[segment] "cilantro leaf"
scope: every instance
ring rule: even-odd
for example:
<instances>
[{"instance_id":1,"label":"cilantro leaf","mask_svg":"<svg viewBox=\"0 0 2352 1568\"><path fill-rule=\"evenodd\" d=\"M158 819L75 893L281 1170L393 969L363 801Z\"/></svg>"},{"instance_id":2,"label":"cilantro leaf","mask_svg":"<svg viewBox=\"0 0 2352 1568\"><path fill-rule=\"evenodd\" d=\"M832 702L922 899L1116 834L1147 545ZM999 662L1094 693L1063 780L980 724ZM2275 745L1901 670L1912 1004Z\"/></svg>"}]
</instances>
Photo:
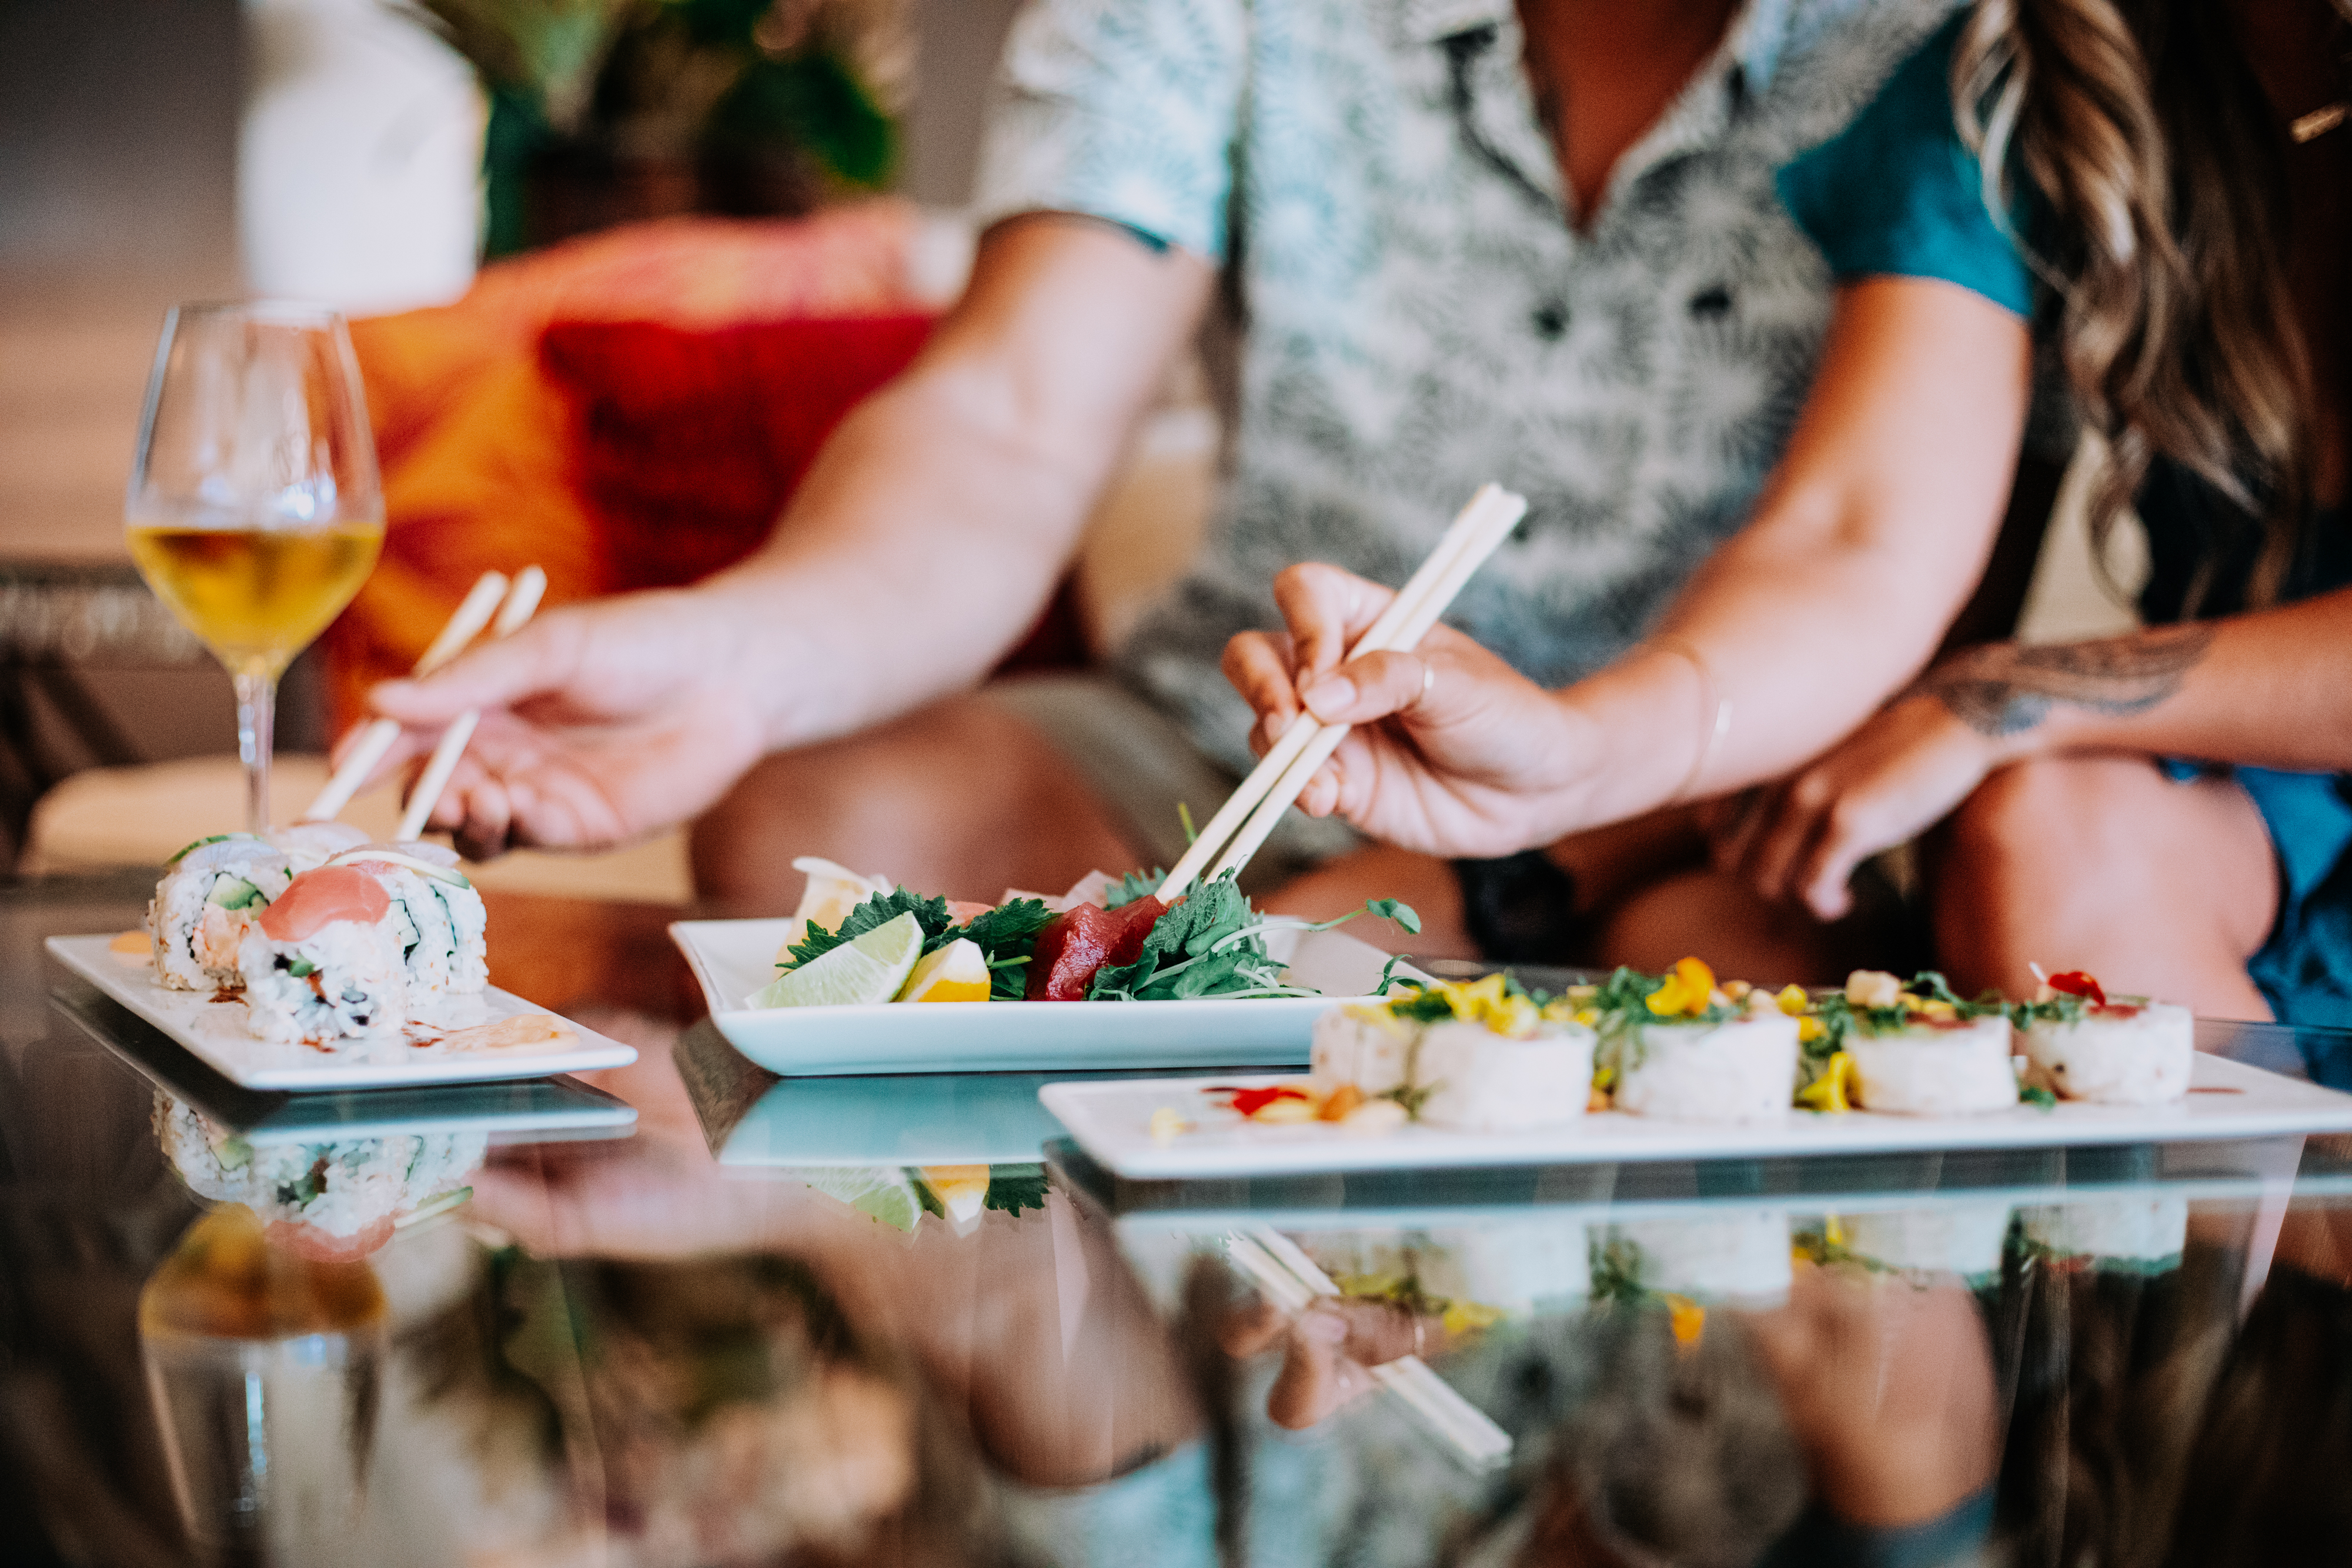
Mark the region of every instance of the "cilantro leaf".
<instances>
[{"instance_id":1,"label":"cilantro leaf","mask_svg":"<svg viewBox=\"0 0 2352 1568\"><path fill-rule=\"evenodd\" d=\"M1089 987L1088 999L1171 999L1261 988L1263 982L1253 971L1267 963L1263 940L1246 934L1257 920L1230 875L1191 886L1155 921L1134 963L1100 969ZM1226 946L1228 937L1241 937Z\"/></svg>"},{"instance_id":2,"label":"cilantro leaf","mask_svg":"<svg viewBox=\"0 0 2352 1568\"><path fill-rule=\"evenodd\" d=\"M1019 899L990 909L946 934L945 940L970 939L981 947L991 970L992 999L1018 1000L1024 997L1026 967L1034 956L1037 935L1055 915L1041 899Z\"/></svg>"},{"instance_id":3,"label":"cilantro leaf","mask_svg":"<svg viewBox=\"0 0 2352 1568\"><path fill-rule=\"evenodd\" d=\"M1043 1164L1002 1164L992 1167L982 1207L1017 1214L1026 1209L1044 1209L1048 1184Z\"/></svg>"},{"instance_id":4,"label":"cilantro leaf","mask_svg":"<svg viewBox=\"0 0 2352 1568\"><path fill-rule=\"evenodd\" d=\"M778 965L780 968L803 965L839 946L884 925L904 914L913 913L925 936L923 951L927 954L952 939L946 935L953 925L944 896L925 897L899 886L887 894L874 894L852 908L836 932L812 922L803 940L788 948L793 963Z\"/></svg>"}]
</instances>

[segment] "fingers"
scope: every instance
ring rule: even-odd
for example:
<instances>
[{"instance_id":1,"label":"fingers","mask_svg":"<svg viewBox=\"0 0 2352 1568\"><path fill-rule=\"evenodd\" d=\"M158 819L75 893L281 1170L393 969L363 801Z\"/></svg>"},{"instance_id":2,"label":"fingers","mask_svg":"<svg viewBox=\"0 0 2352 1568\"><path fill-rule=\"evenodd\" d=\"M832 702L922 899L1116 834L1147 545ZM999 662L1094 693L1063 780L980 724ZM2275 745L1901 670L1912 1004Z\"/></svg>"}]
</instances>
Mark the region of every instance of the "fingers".
<instances>
[{"instance_id":1,"label":"fingers","mask_svg":"<svg viewBox=\"0 0 2352 1568\"><path fill-rule=\"evenodd\" d=\"M1304 674L1324 673L1340 664L1348 650L1395 597L1393 591L1335 567L1321 563L1302 563L1286 569L1275 579L1275 599L1287 623L1296 650L1297 668Z\"/></svg>"},{"instance_id":2,"label":"fingers","mask_svg":"<svg viewBox=\"0 0 2352 1568\"><path fill-rule=\"evenodd\" d=\"M378 712L413 728L445 726L467 708L511 707L536 695L562 688L577 674L585 641L586 611L572 607L551 612L509 637L480 645L425 679L395 679L378 684L369 694L370 705Z\"/></svg>"},{"instance_id":3,"label":"fingers","mask_svg":"<svg viewBox=\"0 0 2352 1568\"><path fill-rule=\"evenodd\" d=\"M1221 661L1223 674L1260 717L1249 738L1253 748L1261 755L1286 728L1298 712L1291 642L1286 635L1249 631L1230 639Z\"/></svg>"}]
</instances>

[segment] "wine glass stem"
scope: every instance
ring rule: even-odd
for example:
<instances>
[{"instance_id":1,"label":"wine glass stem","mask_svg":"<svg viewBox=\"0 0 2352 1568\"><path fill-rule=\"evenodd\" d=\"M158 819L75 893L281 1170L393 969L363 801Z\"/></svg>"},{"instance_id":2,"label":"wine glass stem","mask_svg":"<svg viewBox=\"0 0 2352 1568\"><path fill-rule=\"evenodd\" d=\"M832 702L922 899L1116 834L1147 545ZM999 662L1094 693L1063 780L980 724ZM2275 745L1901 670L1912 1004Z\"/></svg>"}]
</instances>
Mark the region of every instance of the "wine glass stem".
<instances>
[{"instance_id":1,"label":"wine glass stem","mask_svg":"<svg viewBox=\"0 0 2352 1568\"><path fill-rule=\"evenodd\" d=\"M267 674L243 673L233 676L237 709L238 750L247 779L248 829L257 834L269 829L269 778L273 742L275 679Z\"/></svg>"}]
</instances>

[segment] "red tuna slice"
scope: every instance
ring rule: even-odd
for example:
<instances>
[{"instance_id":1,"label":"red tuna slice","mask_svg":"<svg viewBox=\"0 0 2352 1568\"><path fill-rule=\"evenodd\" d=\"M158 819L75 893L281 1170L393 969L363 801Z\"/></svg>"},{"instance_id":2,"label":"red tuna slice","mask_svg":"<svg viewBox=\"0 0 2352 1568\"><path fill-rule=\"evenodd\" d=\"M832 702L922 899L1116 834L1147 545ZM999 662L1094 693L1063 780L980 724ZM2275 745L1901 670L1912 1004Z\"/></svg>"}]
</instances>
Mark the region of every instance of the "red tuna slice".
<instances>
[{"instance_id":1,"label":"red tuna slice","mask_svg":"<svg viewBox=\"0 0 2352 1568\"><path fill-rule=\"evenodd\" d=\"M1137 961L1151 926L1166 908L1157 898L1147 896L1111 911L1094 904L1079 904L1055 917L1038 932L1024 993L1029 1000L1083 1000L1096 974L1106 966L1116 967Z\"/></svg>"},{"instance_id":2,"label":"red tuna slice","mask_svg":"<svg viewBox=\"0 0 2352 1568\"><path fill-rule=\"evenodd\" d=\"M381 920L389 910L389 896L375 877L353 865L320 867L293 878L283 894L263 912L258 923L265 935L278 943L301 941L327 925L346 920L366 925Z\"/></svg>"}]
</instances>

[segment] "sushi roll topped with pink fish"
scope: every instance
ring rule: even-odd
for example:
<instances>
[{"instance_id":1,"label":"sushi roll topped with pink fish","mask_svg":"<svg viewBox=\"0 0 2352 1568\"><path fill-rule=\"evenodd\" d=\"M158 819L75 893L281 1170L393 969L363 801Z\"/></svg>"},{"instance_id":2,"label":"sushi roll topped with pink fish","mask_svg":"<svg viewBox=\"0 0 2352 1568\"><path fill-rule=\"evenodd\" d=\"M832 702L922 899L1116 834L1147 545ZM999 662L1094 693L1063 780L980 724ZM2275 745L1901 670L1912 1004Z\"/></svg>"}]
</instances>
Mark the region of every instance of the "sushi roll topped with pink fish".
<instances>
[{"instance_id":1,"label":"sushi roll topped with pink fish","mask_svg":"<svg viewBox=\"0 0 2352 1568\"><path fill-rule=\"evenodd\" d=\"M236 956L247 928L299 873L323 864L335 854L367 841L365 833L336 823L301 824L264 834L233 833L204 838L184 848L168 862L149 906L147 923L159 982L173 989L236 991L243 986Z\"/></svg>"},{"instance_id":2,"label":"sushi roll topped with pink fish","mask_svg":"<svg viewBox=\"0 0 2352 1568\"><path fill-rule=\"evenodd\" d=\"M2029 1084L2067 1100L2139 1106L2168 1103L2187 1095L2194 1058L2194 1018L2186 1007L2137 996L2110 998L2095 977L2079 970L2045 976L2034 1000L2013 1009Z\"/></svg>"}]
</instances>

